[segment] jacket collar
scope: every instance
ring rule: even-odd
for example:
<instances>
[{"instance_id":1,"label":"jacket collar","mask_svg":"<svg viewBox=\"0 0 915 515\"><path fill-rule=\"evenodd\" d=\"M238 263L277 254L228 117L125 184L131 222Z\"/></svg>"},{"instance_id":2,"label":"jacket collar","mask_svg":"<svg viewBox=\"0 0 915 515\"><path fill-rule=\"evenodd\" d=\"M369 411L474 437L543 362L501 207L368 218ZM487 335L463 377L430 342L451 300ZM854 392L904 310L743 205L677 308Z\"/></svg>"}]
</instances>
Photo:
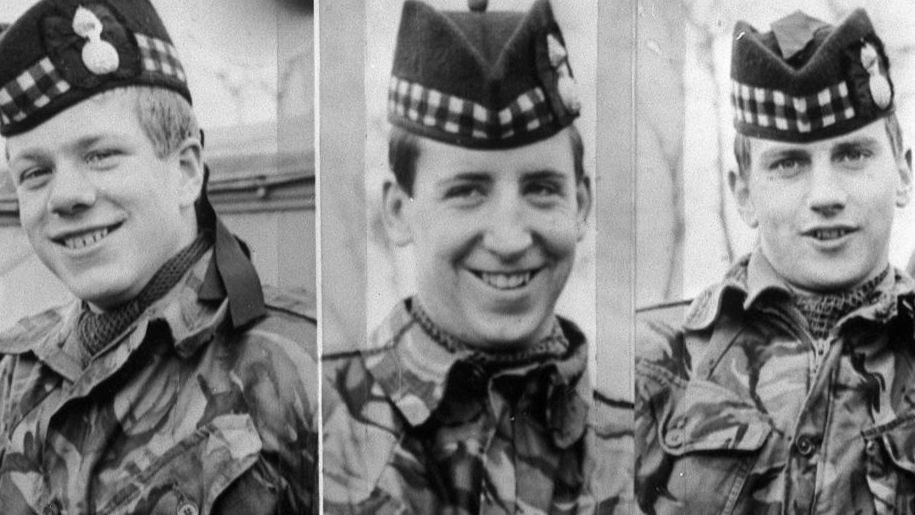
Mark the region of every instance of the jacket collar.
<instances>
[{"instance_id":1,"label":"jacket collar","mask_svg":"<svg viewBox=\"0 0 915 515\"><path fill-rule=\"evenodd\" d=\"M176 353L185 358L194 354L203 344L210 341L227 314L227 301L201 301L197 292L206 286L206 274L213 254L211 249L190 269L176 286L148 308L125 331L100 353L96 360L121 362L139 346L145 338L146 330L152 321L163 322L168 326ZM85 371L76 352L77 347L75 327L82 307L80 301L74 301L67 305L24 319L0 334L0 354L20 354L31 352L53 370L73 383ZM108 352L114 347L118 347L118 352Z\"/></svg>"},{"instance_id":2,"label":"jacket collar","mask_svg":"<svg viewBox=\"0 0 915 515\"><path fill-rule=\"evenodd\" d=\"M455 393L446 391L449 375L455 366L470 359L473 353L467 349L450 352L430 337L411 314L405 301L398 304L369 338L369 347L361 352L367 369L388 398L411 426L423 425L446 397ZM591 398L590 385L587 375L587 343L581 331L571 322L557 317L557 323L561 326L560 337L568 338L569 352L561 358L532 363L502 371L497 374L523 376L535 371L547 371L550 379L549 405L547 409L547 424L557 445L562 448L568 447L580 439L584 432Z\"/></svg>"},{"instance_id":3,"label":"jacket collar","mask_svg":"<svg viewBox=\"0 0 915 515\"><path fill-rule=\"evenodd\" d=\"M718 319L726 302L730 303L740 299L740 306L744 312L751 310L765 299L791 300L793 296L792 290L781 278L758 248L753 252L739 259L727 273L723 281L703 291L691 304L686 316L684 327L689 330L702 330L707 328ZM896 316L900 303L906 298L911 305L915 283L912 279L894 267L877 287L880 296L877 301L854 311L845 317L840 323L851 318L861 318L884 322Z\"/></svg>"}]
</instances>

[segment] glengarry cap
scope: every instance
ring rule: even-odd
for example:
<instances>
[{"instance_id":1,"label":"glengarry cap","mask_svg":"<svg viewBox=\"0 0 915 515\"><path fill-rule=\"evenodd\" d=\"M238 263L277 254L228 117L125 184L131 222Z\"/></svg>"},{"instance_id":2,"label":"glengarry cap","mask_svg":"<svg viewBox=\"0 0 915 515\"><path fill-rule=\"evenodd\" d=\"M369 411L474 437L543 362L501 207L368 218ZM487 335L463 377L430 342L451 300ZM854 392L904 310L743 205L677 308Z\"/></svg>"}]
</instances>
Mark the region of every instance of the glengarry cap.
<instances>
[{"instance_id":1,"label":"glengarry cap","mask_svg":"<svg viewBox=\"0 0 915 515\"><path fill-rule=\"evenodd\" d=\"M537 0L528 12L486 11L486 1L471 1L469 11L439 11L419 1L407 0L403 7L389 90L388 119L392 124L412 133L448 143L471 148L509 148L534 142L551 136L570 124L578 115L580 106L564 40L548 0Z\"/></svg>"},{"instance_id":2,"label":"glengarry cap","mask_svg":"<svg viewBox=\"0 0 915 515\"><path fill-rule=\"evenodd\" d=\"M191 100L184 71L171 40L157 13L148 0L42 0L36 4L0 35L0 135L9 136L30 130L63 110L103 91L125 86L144 85L171 89Z\"/></svg>"},{"instance_id":3,"label":"glengarry cap","mask_svg":"<svg viewBox=\"0 0 915 515\"><path fill-rule=\"evenodd\" d=\"M840 25L834 26L798 11L773 23L770 32L761 33L745 22L737 22L734 32L731 74L731 99L734 110L734 123L738 132L748 136L785 141L806 142L833 137L856 130L894 111L894 89L889 74L889 60L866 12L857 8Z\"/></svg>"}]
</instances>

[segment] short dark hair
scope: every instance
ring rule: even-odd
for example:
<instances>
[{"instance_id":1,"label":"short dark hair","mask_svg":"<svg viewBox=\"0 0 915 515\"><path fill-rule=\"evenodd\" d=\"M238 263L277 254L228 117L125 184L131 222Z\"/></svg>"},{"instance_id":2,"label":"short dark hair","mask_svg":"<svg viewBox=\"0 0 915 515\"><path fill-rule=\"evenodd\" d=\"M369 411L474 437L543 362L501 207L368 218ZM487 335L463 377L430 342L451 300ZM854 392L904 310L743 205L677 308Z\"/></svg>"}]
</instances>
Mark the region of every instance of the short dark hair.
<instances>
[{"instance_id":1,"label":"short dark hair","mask_svg":"<svg viewBox=\"0 0 915 515\"><path fill-rule=\"evenodd\" d=\"M734 153L738 168L739 175L746 178L751 166L751 138L739 133L735 135L734 144ZM901 128L895 113L891 113L884 117L885 126L894 157L898 160L899 158L904 157L905 150L903 137Z\"/></svg>"},{"instance_id":2,"label":"short dark hair","mask_svg":"<svg viewBox=\"0 0 915 515\"><path fill-rule=\"evenodd\" d=\"M415 181L416 165L420 152L419 136L409 132L396 126L392 126L389 134L388 147L388 159L390 167L398 184L408 195L412 195ZM575 179L580 182L585 178L584 161L584 147L582 137L573 123L568 126L572 148Z\"/></svg>"}]
</instances>

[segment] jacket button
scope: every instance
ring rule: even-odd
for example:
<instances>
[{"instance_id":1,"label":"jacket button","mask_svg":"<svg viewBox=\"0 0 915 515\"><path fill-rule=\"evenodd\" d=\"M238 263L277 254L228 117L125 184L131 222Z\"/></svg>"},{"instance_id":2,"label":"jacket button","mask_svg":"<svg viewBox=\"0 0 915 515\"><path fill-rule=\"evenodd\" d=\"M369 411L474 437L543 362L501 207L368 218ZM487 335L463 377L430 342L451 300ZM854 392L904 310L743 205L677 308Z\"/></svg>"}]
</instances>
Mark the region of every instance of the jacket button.
<instances>
[{"instance_id":1,"label":"jacket button","mask_svg":"<svg viewBox=\"0 0 915 515\"><path fill-rule=\"evenodd\" d=\"M801 435L797 440L795 444L796 448L801 455L805 457L808 457L814 453L816 449L816 446L809 436L805 435Z\"/></svg>"},{"instance_id":2,"label":"jacket button","mask_svg":"<svg viewBox=\"0 0 915 515\"><path fill-rule=\"evenodd\" d=\"M176 511L176 515L198 515L199 512L197 507L194 503L187 501L183 501L178 507Z\"/></svg>"},{"instance_id":3,"label":"jacket button","mask_svg":"<svg viewBox=\"0 0 915 515\"><path fill-rule=\"evenodd\" d=\"M683 437L683 432L677 429L671 429L668 433L666 438L668 445L673 446L678 446L682 443Z\"/></svg>"},{"instance_id":4,"label":"jacket button","mask_svg":"<svg viewBox=\"0 0 915 515\"><path fill-rule=\"evenodd\" d=\"M873 440L869 440L866 442L865 449L866 453L870 455L875 455L877 452L877 443Z\"/></svg>"}]
</instances>

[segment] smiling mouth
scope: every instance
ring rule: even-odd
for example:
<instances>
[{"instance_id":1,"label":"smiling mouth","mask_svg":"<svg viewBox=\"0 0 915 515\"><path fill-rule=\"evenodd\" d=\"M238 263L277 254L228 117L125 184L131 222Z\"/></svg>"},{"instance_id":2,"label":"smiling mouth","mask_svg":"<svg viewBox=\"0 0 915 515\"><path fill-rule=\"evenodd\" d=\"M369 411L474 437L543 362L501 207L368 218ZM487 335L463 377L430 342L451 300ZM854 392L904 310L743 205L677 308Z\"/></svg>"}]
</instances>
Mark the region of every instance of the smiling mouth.
<instances>
[{"instance_id":1,"label":"smiling mouth","mask_svg":"<svg viewBox=\"0 0 915 515\"><path fill-rule=\"evenodd\" d=\"M827 241L841 238L848 234L854 232L854 229L844 228L832 228L828 229L817 229L805 232L805 235L809 236L821 241Z\"/></svg>"},{"instance_id":2,"label":"smiling mouth","mask_svg":"<svg viewBox=\"0 0 915 515\"><path fill-rule=\"evenodd\" d=\"M541 269L538 269L515 273L500 273L471 270L474 275L489 286L499 290L513 290L525 287L539 273Z\"/></svg>"},{"instance_id":3,"label":"smiling mouth","mask_svg":"<svg viewBox=\"0 0 915 515\"><path fill-rule=\"evenodd\" d=\"M121 224L119 223L109 226L74 234L63 238L55 239L55 242L71 250L80 250L95 244L102 240L119 228Z\"/></svg>"}]
</instances>

